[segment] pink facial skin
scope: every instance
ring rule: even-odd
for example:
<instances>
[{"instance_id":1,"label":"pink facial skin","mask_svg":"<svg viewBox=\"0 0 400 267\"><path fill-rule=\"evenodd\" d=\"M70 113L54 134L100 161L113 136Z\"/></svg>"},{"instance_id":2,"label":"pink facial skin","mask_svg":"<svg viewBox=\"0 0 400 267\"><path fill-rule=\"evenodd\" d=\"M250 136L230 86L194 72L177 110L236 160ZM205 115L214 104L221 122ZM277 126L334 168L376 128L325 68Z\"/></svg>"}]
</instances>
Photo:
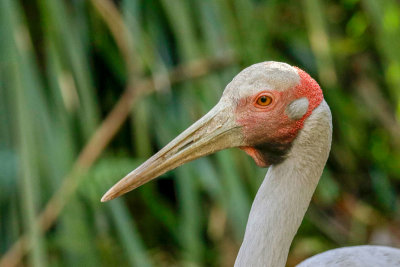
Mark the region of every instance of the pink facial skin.
<instances>
[{"instance_id":1,"label":"pink facial skin","mask_svg":"<svg viewBox=\"0 0 400 267\"><path fill-rule=\"evenodd\" d=\"M240 100L236 109L236 120L238 124L242 126L245 142L249 145L241 148L254 159L257 165L261 167L267 167L272 163L265 154L255 148L263 144L271 144L285 147L289 147L298 134L299 130L303 128L305 119L309 117L313 110L320 104L323 99L322 91L316 81L310 77L307 73L298 68L296 68L300 77L300 83L296 86L283 91L267 90L250 97L246 98ZM286 107L293 101L306 96L309 102L309 106L307 111L303 117L297 120L293 120L288 117L285 112ZM265 107L260 107L256 102L258 98L261 94L265 94L273 98L271 104Z\"/></svg>"}]
</instances>

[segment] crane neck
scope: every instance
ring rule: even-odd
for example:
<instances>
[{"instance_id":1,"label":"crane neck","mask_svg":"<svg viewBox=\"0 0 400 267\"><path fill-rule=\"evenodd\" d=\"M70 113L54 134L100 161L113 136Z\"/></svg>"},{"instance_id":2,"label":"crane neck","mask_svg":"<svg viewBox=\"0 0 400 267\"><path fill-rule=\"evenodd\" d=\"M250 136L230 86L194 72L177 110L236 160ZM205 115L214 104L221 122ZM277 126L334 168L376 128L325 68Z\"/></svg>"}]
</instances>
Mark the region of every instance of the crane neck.
<instances>
[{"instance_id":1,"label":"crane neck","mask_svg":"<svg viewBox=\"0 0 400 267\"><path fill-rule=\"evenodd\" d=\"M257 193L250 212L243 242L235 263L235 267L255 266L281 267L285 266L291 243L301 223L321 175L329 154L331 143L332 127L330 110L326 102L322 101L305 122L304 126L296 138L286 160L279 164L270 167L264 180Z\"/></svg>"}]
</instances>

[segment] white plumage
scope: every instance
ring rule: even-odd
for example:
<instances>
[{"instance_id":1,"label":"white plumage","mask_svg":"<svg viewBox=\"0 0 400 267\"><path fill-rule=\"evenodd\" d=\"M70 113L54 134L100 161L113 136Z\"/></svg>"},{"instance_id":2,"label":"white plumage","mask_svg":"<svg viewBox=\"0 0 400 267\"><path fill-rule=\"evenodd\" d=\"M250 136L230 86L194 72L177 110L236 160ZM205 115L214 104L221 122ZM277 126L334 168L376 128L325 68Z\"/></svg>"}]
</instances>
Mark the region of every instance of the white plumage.
<instances>
[{"instance_id":1,"label":"white plumage","mask_svg":"<svg viewBox=\"0 0 400 267\"><path fill-rule=\"evenodd\" d=\"M362 267L400 267L400 258L399 249L391 248L392 247L378 246L367 245L363 246L346 247L330 250L312 257L302 262L298 267L314 267L318 266L323 267L336 267L340 266Z\"/></svg>"}]
</instances>

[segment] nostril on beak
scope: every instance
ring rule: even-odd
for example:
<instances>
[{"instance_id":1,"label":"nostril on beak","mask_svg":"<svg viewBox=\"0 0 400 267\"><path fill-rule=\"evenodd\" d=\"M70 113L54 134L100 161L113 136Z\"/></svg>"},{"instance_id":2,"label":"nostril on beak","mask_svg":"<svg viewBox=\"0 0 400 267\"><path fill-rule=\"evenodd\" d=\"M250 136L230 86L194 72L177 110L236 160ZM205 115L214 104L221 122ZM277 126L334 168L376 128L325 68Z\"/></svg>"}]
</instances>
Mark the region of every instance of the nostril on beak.
<instances>
[{"instance_id":1,"label":"nostril on beak","mask_svg":"<svg viewBox=\"0 0 400 267\"><path fill-rule=\"evenodd\" d=\"M185 149L190 146L190 145L194 143L194 141L192 140L190 141L181 147L179 148L177 152L179 152Z\"/></svg>"}]
</instances>

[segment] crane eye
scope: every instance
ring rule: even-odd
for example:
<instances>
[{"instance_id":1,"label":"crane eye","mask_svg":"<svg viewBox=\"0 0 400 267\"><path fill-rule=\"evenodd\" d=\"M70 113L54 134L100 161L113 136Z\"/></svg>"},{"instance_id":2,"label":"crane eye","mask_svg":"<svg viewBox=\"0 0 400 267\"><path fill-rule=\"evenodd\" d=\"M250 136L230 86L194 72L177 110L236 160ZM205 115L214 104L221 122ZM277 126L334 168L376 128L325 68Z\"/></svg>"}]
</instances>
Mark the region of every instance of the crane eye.
<instances>
[{"instance_id":1,"label":"crane eye","mask_svg":"<svg viewBox=\"0 0 400 267\"><path fill-rule=\"evenodd\" d=\"M256 103L261 106L267 106L271 104L272 100L271 96L263 95L261 96L257 99Z\"/></svg>"}]
</instances>

